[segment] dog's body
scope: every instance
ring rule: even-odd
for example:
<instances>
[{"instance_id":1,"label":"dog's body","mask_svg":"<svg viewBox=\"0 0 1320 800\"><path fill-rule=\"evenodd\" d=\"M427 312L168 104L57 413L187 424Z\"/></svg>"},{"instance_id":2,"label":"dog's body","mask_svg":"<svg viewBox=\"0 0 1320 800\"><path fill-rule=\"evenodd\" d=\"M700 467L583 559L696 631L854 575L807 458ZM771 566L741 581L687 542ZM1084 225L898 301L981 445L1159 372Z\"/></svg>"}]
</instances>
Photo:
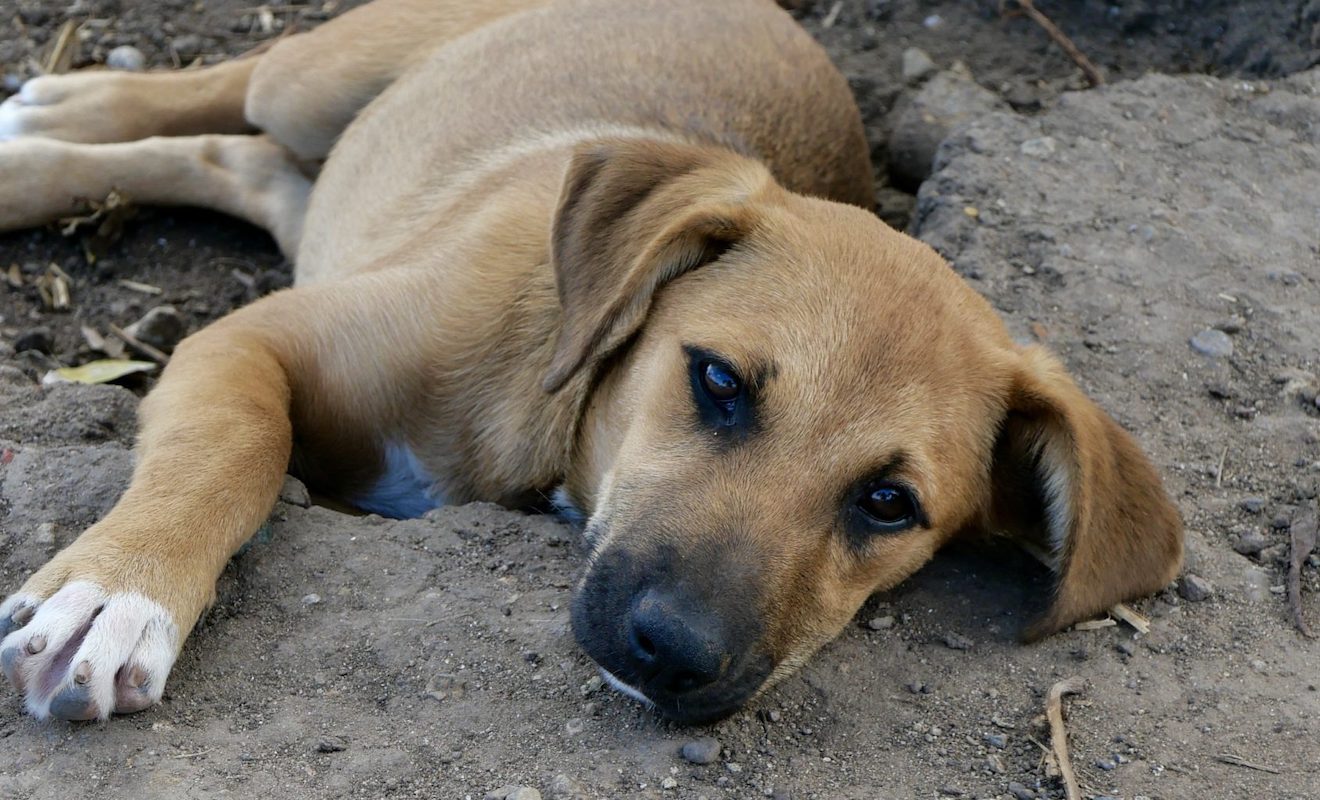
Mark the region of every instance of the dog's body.
<instances>
[{"instance_id":1,"label":"dog's body","mask_svg":"<svg viewBox=\"0 0 1320 800\"><path fill-rule=\"evenodd\" d=\"M114 509L0 607L0 663L35 715L82 719L136 710L158 700L178 648L208 602L225 561L267 516L289 464L316 489L390 516L414 516L439 503L484 499L514 505L556 490L587 515L594 556L573 608L577 637L613 680L683 719L728 713L835 635L869 594L907 577L947 540L968 528L1043 529L1057 563L1060 590L1037 635L1167 583L1179 565L1180 525L1153 471L1128 438L1041 353L1014 345L993 313L934 253L869 216L872 189L866 142L846 84L812 40L769 0L508 0L480 3L381 0L258 55L193 73L71 75L36 80L0 108L0 230L42 223L116 188L139 202L211 206L267 227L297 266L297 287L244 308L183 342L144 407L134 482ZM298 163L327 158L314 186Z\"/></svg>"}]
</instances>

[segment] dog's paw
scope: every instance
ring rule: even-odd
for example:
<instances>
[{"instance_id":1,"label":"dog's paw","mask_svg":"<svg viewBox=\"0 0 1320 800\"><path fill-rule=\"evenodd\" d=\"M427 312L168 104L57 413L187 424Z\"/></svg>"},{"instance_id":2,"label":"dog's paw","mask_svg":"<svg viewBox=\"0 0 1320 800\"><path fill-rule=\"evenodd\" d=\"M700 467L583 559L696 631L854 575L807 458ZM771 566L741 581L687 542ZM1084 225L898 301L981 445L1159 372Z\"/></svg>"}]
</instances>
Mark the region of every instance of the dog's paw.
<instances>
[{"instance_id":1,"label":"dog's paw","mask_svg":"<svg viewBox=\"0 0 1320 800\"><path fill-rule=\"evenodd\" d=\"M51 717L68 720L105 719L113 713L132 713L158 702L178 651L179 630L169 612L155 601L136 593L110 593L88 581L72 581L44 600L31 594L17 593L0 605L0 667L12 685L23 695L26 711L40 719Z\"/></svg>"},{"instance_id":2,"label":"dog's paw","mask_svg":"<svg viewBox=\"0 0 1320 800\"><path fill-rule=\"evenodd\" d=\"M25 82L19 91L0 103L0 142L26 136L36 136L76 142L96 143L122 141L138 138L130 122L144 111L140 102L135 103L131 88L134 78L120 73L100 71L36 77Z\"/></svg>"}]
</instances>

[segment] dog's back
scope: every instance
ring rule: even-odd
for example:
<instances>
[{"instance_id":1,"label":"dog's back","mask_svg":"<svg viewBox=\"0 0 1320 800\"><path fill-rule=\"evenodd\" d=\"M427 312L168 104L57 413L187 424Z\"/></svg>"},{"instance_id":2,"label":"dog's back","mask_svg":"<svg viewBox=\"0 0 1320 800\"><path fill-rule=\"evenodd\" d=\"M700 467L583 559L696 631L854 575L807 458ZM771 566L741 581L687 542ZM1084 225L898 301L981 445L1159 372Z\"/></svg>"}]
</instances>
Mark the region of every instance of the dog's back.
<instances>
[{"instance_id":1,"label":"dog's back","mask_svg":"<svg viewBox=\"0 0 1320 800\"><path fill-rule=\"evenodd\" d=\"M364 232L388 242L388 230L402 224L414 229L467 174L497 167L512 156L613 132L641 132L721 145L762 160L788 189L869 208L873 201L872 173L861 120L846 83L811 37L771 0L644 0L622 4L611 0L560 0L544 7L510 15L440 47L383 93L346 132L316 191L335 202L314 202L307 223L320 254L340 253L333 240L362 241ZM300 268L315 269L315 258L299 255ZM373 164L370 173L335 166ZM363 197L381 197L381 205L360 202ZM362 217L362 207L377 207L379 212ZM409 176L411 186L399 186L399 176Z\"/></svg>"}]
</instances>

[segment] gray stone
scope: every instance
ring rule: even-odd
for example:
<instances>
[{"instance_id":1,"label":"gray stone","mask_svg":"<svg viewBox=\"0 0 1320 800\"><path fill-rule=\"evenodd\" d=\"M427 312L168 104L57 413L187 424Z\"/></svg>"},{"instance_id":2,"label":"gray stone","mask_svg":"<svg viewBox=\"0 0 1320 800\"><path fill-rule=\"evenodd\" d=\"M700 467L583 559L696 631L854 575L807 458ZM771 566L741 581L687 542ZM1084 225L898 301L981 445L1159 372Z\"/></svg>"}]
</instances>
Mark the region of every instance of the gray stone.
<instances>
[{"instance_id":1,"label":"gray stone","mask_svg":"<svg viewBox=\"0 0 1320 800\"><path fill-rule=\"evenodd\" d=\"M1189 341L1190 346L1195 352L1210 358L1226 358L1232 355L1234 350L1231 338L1220 330L1210 328L1201 331L1193 336Z\"/></svg>"},{"instance_id":2,"label":"gray stone","mask_svg":"<svg viewBox=\"0 0 1320 800\"><path fill-rule=\"evenodd\" d=\"M584 784L564 773L558 773L551 781L548 797L552 800L586 800L589 796L588 789Z\"/></svg>"},{"instance_id":3,"label":"gray stone","mask_svg":"<svg viewBox=\"0 0 1320 800\"><path fill-rule=\"evenodd\" d=\"M946 632L941 640L946 646L951 649L963 651L973 649L974 643L970 639L954 632Z\"/></svg>"},{"instance_id":4,"label":"gray stone","mask_svg":"<svg viewBox=\"0 0 1320 800\"><path fill-rule=\"evenodd\" d=\"M1178 584L1178 592L1181 597L1189 602L1202 602L1213 597L1215 590L1213 584L1208 580L1197 575L1188 573L1181 578Z\"/></svg>"},{"instance_id":5,"label":"gray stone","mask_svg":"<svg viewBox=\"0 0 1320 800\"><path fill-rule=\"evenodd\" d=\"M1036 800L1037 796L1035 792L1019 782L1010 782L1007 787L1008 792L1017 800Z\"/></svg>"},{"instance_id":6,"label":"gray stone","mask_svg":"<svg viewBox=\"0 0 1320 800\"><path fill-rule=\"evenodd\" d=\"M991 733L984 736L986 742L992 746L999 749L1003 749L1007 747L1007 737L1005 734L995 733Z\"/></svg>"},{"instance_id":7,"label":"gray stone","mask_svg":"<svg viewBox=\"0 0 1320 800\"><path fill-rule=\"evenodd\" d=\"M190 59L198 55L202 50L203 46L203 42L200 36L195 34L187 34L173 38L171 43L171 47L178 56L183 59Z\"/></svg>"},{"instance_id":8,"label":"gray stone","mask_svg":"<svg viewBox=\"0 0 1320 800\"><path fill-rule=\"evenodd\" d=\"M928 77L939 69L937 65L925 51L916 47L909 47L903 51L901 59L902 67L902 78L909 83L916 83Z\"/></svg>"},{"instance_id":9,"label":"gray stone","mask_svg":"<svg viewBox=\"0 0 1320 800\"><path fill-rule=\"evenodd\" d=\"M686 742L681 749L681 755L688 762L701 765L712 764L720 758L721 746L718 740L710 737L705 737Z\"/></svg>"},{"instance_id":10,"label":"gray stone","mask_svg":"<svg viewBox=\"0 0 1320 800\"><path fill-rule=\"evenodd\" d=\"M132 45L121 45L113 49L107 54L105 64L112 69L130 71L142 71L146 65L146 59L142 51Z\"/></svg>"},{"instance_id":11,"label":"gray stone","mask_svg":"<svg viewBox=\"0 0 1320 800\"><path fill-rule=\"evenodd\" d=\"M1256 555L1269 546L1269 542L1268 538L1256 531L1248 531L1239 537L1239 538L1233 545L1233 549L1240 554L1248 556Z\"/></svg>"},{"instance_id":12,"label":"gray stone","mask_svg":"<svg viewBox=\"0 0 1320 800\"><path fill-rule=\"evenodd\" d=\"M899 112L889 140L889 171L899 186L915 187L929 175L938 146L953 130L983 115L1006 107L997 95L981 87L970 78L951 71L945 71L934 75Z\"/></svg>"},{"instance_id":13,"label":"gray stone","mask_svg":"<svg viewBox=\"0 0 1320 800\"><path fill-rule=\"evenodd\" d=\"M304 508L309 507L311 503L309 491L303 483L293 476L286 475L279 496L280 501Z\"/></svg>"},{"instance_id":14,"label":"gray stone","mask_svg":"<svg viewBox=\"0 0 1320 800\"><path fill-rule=\"evenodd\" d=\"M1057 148L1055 139L1050 136L1045 136L1026 140L1019 147L1019 151L1025 156L1035 159L1042 159L1050 157L1055 153Z\"/></svg>"},{"instance_id":15,"label":"gray stone","mask_svg":"<svg viewBox=\"0 0 1320 800\"><path fill-rule=\"evenodd\" d=\"M171 352L187 332L187 323L177 309L169 305L163 305L152 309L136 322L126 328L126 332L144 343L166 352Z\"/></svg>"},{"instance_id":16,"label":"gray stone","mask_svg":"<svg viewBox=\"0 0 1320 800\"><path fill-rule=\"evenodd\" d=\"M890 614L885 616L875 617L868 621L867 625L870 630L877 631L886 630L892 628L895 622L895 618Z\"/></svg>"},{"instance_id":17,"label":"gray stone","mask_svg":"<svg viewBox=\"0 0 1320 800\"><path fill-rule=\"evenodd\" d=\"M1256 514L1260 513L1264 508L1267 501L1263 498L1254 496L1245 498L1240 503L1240 507L1245 511L1249 513Z\"/></svg>"}]
</instances>

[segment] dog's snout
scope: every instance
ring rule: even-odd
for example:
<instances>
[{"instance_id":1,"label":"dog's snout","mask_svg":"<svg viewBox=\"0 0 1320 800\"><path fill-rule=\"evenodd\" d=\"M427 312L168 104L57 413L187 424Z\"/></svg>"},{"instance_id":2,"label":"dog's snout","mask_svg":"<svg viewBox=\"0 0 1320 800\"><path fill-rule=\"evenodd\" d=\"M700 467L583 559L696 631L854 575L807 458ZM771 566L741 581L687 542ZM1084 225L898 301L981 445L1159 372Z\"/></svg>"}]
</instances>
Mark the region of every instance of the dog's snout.
<instances>
[{"instance_id":1,"label":"dog's snout","mask_svg":"<svg viewBox=\"0 0 1320 800\"><path fill-rule=\"evenodd\" d=\"M672 695L682 695L708 686L719 680L731 659L717 622L707 614L692 611L672 595L649 589L635 602L630 621L628 655L633 664L633 672L642 678L644 683Z\"/></svg>"}]
</instances>

